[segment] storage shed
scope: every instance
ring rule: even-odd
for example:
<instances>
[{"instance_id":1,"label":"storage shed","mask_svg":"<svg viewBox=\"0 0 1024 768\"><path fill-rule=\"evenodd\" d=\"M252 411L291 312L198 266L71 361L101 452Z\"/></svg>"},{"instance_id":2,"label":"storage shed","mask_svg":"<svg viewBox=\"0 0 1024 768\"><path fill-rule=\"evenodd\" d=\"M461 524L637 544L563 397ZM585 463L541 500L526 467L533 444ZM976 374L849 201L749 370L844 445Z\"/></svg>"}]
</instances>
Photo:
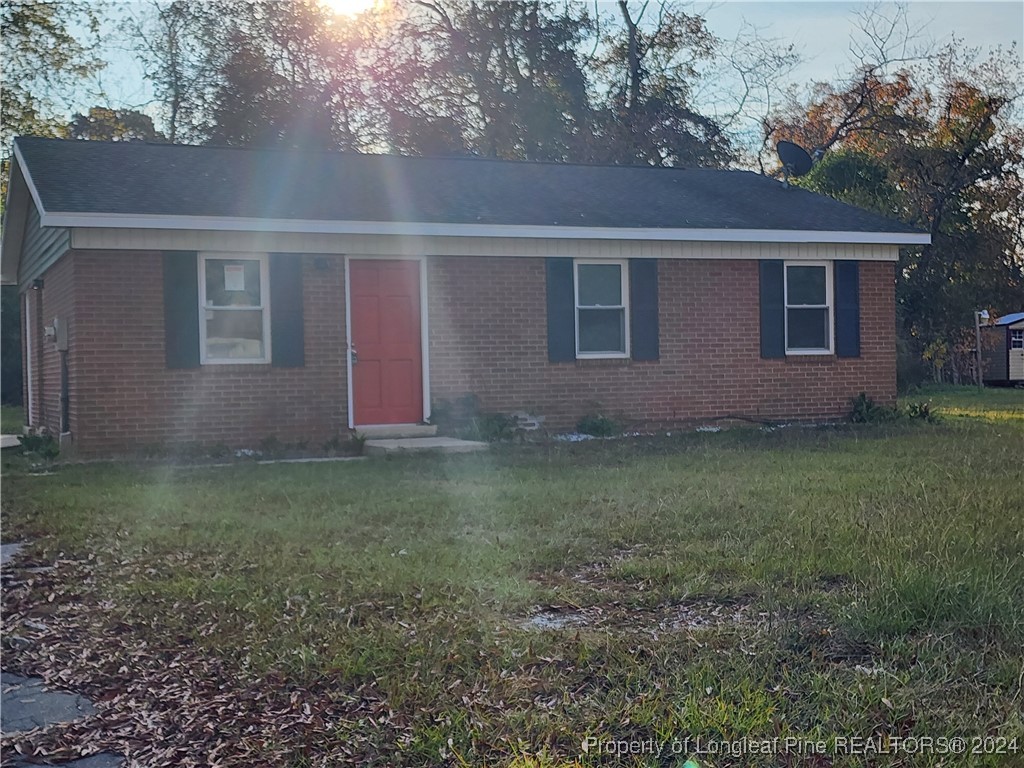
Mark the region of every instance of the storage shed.
<instances>
[{"instance_id":1,"label":"storage shed","mask_svg":"<svg viewBox=\"0 0 1024 768\"><path fill-rule=\"evenodd\" d=\"M999 385L1024 385L1024 311L1005 315L982 329L983 339L983 379L985 383Z\"/></svg>"}]
</instances>

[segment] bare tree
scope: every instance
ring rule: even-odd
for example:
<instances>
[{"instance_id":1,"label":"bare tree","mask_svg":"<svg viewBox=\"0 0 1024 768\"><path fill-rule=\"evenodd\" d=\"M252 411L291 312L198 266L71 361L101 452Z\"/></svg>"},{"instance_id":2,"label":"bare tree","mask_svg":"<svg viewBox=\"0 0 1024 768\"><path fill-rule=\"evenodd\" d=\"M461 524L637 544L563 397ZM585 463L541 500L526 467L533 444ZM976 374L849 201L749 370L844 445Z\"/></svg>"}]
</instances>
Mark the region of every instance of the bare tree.
<instances>
[{"instance_id":1,"label":"bare tree","mask_svg":"<svg viewBox=\"0 0 1024 768\"><path fill-rule=\"evenodd\" d=\"M212 4L196 0L174 0L169 3L150 0L139 13L129 14L121 24L145 68L145 76L152 84L156 98L162 108L166 139L172 143L197 140L202 137L207 105L221 62L223 47L218 32L222 27Z\"/></svg>"}]
</instances>

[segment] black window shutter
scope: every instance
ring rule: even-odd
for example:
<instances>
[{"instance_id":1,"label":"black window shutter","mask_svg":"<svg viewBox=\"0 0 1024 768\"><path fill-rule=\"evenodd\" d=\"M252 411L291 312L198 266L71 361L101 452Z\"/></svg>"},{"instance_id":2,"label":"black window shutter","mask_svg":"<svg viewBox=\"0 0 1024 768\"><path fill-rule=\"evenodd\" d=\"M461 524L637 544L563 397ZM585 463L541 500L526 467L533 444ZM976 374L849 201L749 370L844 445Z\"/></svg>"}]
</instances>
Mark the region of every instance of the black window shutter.
<instances>
[{"instance_id":1,"label":"black window shutter","mask_svg":"<svg viewBox=\"0 0 1024 768\"><path fill-rule=\"evenodd\" d=\"M546 258L546 291L548 356L550 362L563 362L575 360L575 302L573 260L569 258Z\"/></svg>"},{"instance_id":2,"label":"black window shutter","mask_svg":"<svg viewBox=\"0 0 1024 768\"><path fill-rule=\"evenodd\" d=\"M860 357L859 266L859 262L850 260L836 260L834 265L836 355L840 357Z\"/></svg>"},{"instance_id":3,"label":"black window shutter","mask_svg":"<svg viewBox=\"0 0 1024 768\"><path fill-rule=\"evenodd\" d=\"M200 366L198 268L198 257L196 252L169 251L163 253L163 286L166 366L173 369L192 368Z\"/></svg>"},{"instance_id":4,"label":"black window shutter","mask_svg":"<svg viewBox=\"0 0 1024 768\"><path fill-rule=\"evenodd\" d=\"M271 343L272 365L278 367L304 367L304 317L302 273L302 257L298 254L271 254L269 262L269 279Z\"/></svg>"},{"instance_id":5,"label":"black window shutter","mask_svg":"<svg viewBox=\"0 0 1024 768\"><path fill-rule=\"evenodd\" d=\"M631 354L633 360L659 360L658 276L658 261L654 259L629 259Z\"/></svg>"},{"instance_id":6,"label":"black window shutter","mask_svg":"<svg viewBox=\"0 0 1024 768\"><path fill-rule=\"evenodd\" d=\"M785 349L784 262L780 260L761 260L759 264L760 334L761 358L785 358Z\"/></svg>"}]
</instances>

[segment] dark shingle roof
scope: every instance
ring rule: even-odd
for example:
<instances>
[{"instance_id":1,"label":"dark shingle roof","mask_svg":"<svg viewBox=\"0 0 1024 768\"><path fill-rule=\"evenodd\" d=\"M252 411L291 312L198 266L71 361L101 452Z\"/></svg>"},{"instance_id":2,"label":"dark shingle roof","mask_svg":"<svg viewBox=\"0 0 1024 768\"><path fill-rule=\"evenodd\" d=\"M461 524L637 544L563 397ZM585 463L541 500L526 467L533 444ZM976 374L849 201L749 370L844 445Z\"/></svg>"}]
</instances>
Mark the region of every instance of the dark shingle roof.
<instances>
[{"instance_id":1,"label":"dark shingle roof","mask_svg":"<svg viewBox=\"0 0 1024 768\"><path fill-rule=\"evenodd\" d=\"M157 144L72 141L22 137L16 143L46 212L201 216L315 220L681 229L749 229L912 233L917 230L883 217L751 172L515 162L487 160L240 149Z\"/></svg>"}]
</instances>

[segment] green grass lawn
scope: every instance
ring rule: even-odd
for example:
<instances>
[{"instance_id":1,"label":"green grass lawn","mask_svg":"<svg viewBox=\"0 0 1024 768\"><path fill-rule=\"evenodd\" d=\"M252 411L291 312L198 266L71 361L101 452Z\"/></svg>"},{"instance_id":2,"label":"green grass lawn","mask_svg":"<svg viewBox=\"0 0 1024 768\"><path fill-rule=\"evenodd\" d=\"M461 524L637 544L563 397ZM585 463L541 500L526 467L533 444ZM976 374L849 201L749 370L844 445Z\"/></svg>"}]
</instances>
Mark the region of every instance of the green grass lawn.
<instances>
[{"instance_id":1,"label":"green grass lawn","mask_svg":"<svg viewBox=\"0 0 1024 768\"><path fill-rule=\"evenodd\" d=\"M4 405L0 407L0 433L5 434L21 434L24 423L24 412L22 406L16 406Z\"/></svg>"},{"instance_id":2,"label":"green grass lawn","mask_svg":"<svg viewBox=\"0 0 1024 768\"><path fill-rule=\"evenodd\" d=\"M79 687L93 692L151 678L160 691L176 658L194 660L173 677L188 679L193 704L160 710L176 727L155 734L141 717L137 743L178 739L208 677L231 691L279 689L314 705L301 747L267 738L257 745L217 709L227 763L314 765L326 755L383 765L682 765L687 753L701 766L995 766L1024 764L1024 462L1021 393L964 390L915 393L949 416L936 424L905 420L890 424L765 432L756 429L571 445L498 447L487 455L320 464L178 469L106 465L70 466L43 476L11 463L4 472L4 535L32 537L34 558L67 560L46 585L7 596L5 623L57 613L77 628L72 641L45 632L46 652L5 655L5 663L44 669L56 660L78 671ZM968 745L1005 754L950 755L941 751L851 754L836 739L871 736L966 738ZM786 738L827 744L825 755L695 755L698 736L706 747L721 740ZM608 739L663 744L662 757L613 755L601 750ZM167 696L154 694L145 706L164 707Z\"/></svg>"},{"instance_id":3,"label":"green grass lawn","mask_svg":"<svg viewBox=\"0 0 1024 768\"><path fill-rule=\"evenodd\" d=\"M929 402L947 416L954 417L964 416L998 422L1010 420L1024 421L1024 390L1006 387L991 387L979 388L975 386L927 385L902 399L907 402Z\"/></svg>"}]
</instances>

